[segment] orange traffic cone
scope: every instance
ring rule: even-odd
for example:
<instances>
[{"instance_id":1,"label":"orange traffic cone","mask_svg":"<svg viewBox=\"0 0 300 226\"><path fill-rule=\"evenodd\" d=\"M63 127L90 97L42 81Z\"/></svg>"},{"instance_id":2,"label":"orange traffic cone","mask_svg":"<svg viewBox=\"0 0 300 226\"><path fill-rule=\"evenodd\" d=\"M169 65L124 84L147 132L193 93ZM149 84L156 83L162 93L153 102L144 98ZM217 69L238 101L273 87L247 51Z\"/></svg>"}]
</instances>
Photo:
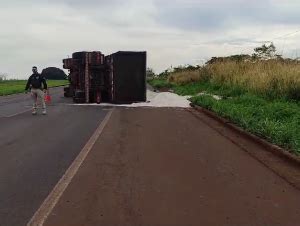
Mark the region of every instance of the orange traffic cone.
<instances>
[{"instance_id":1,"label":"orange traffic cone","mask_svg":"<svg viewBox=\"0 0 300 226\"><path fill-rule=\"evenodd\" d=\"M46 104L50 104L51 102L51 97L48 91L45 96L45 100Z\"/></svg>"}]
</instances>

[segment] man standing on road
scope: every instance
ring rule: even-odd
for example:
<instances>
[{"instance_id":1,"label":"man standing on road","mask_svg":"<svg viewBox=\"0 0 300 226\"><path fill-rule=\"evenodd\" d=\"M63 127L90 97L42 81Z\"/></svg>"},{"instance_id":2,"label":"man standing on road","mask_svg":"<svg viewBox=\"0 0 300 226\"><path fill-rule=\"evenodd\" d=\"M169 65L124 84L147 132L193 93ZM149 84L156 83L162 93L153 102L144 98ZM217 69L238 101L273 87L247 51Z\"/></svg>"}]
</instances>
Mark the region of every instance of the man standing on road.
<instances>
[{"instance_id":1,"label":"man standing on road","mask_svg":"<svg viewBox=\"0 0 300 226\"><path fill-rule=\"evenodd\" d=\"M25 89L27 92L30 88L31 92L31 95L33 99L33 109L32 114L35 115L37 114L37 104L38 98L41 99L42 106L43 110L41 114L46 115L46 106L44 98L44 92L48 91L47 90L47 85L45 77L38 73L37 68L35 65L32 69L33 73L29 78L26 85Z\"/></svg>"}]
</instances>

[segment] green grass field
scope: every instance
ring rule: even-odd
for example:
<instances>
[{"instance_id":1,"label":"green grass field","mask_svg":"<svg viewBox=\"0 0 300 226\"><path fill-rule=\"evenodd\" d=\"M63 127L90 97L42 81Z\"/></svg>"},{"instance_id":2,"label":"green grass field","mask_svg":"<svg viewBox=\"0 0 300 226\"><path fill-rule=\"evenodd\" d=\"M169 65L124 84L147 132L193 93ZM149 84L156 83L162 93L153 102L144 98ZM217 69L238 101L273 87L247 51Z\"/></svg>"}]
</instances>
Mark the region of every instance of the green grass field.
<instances>
[{"instance_id":1,"label":"green grass field","mask_svg":"<svg viewBox=\"0 0 300 226\"><path fill-rule=\"evenodd\" d=\"M155 80L148 81L153 87L158 89L167 87L172 89L176 93L180 95L189 95L193 96L191 99L192 103L210 110L225 118L230 120L246 130L293 152L298 156L300 153L300 102L283 97L279 98L270 98L266 95L260 95L254 92L250 92L238 86L232 86L216 84L210 81L201 81L182 84L170 83L165 79ZM202 92L222 96L222 100L217 100L209 95L196 95Z\"/></svg>"},{"instance_id":2,"label":"green grass field","mask_svg":"<svg viewBox=\"0 0 300 226\"><path fill-rule=\"evenodd\" d=\"M23 93L26 85L27 80L7 80L5 81L0 81L0 96L8 95L13 94L19 93ZM52 87L66 85L70 82L67 80L48 80L47 83L49 87Z\"/></svg>"},{"instance_id":3,"label":"green grass field","mask_svg":"<svg viewBox=\"0 0 300 226\"><path fill-rule=\"evenodd\" d=\"M226 98L218 101L210 96L198 96L191 99L194 104L198 105L211 110L221 116L228 119L237 124L246 130L282 147L292 151L296 154L300 155L300 105L294 102L290 102L283 99L272 100L268 100L259 96L245 93L241 95L230 98Z\"/></svg>"}]
</instances>

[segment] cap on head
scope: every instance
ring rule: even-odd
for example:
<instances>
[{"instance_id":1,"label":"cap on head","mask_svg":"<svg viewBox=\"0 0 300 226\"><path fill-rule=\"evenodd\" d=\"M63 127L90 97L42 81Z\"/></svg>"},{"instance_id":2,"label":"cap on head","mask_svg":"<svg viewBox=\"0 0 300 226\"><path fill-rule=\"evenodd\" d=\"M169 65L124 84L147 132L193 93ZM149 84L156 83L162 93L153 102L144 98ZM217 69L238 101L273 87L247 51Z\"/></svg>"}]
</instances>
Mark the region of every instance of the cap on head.
<instances>
[{"instance_id":1,"label":"cap on head","mask_svg":"<svg viewBox=\"0 0 300 226\"><path fill-rule=\"evenodd\" d=\"M32 69L37 69L37 67L35 66L33 66Z\"/></svg>"}]
</instances>

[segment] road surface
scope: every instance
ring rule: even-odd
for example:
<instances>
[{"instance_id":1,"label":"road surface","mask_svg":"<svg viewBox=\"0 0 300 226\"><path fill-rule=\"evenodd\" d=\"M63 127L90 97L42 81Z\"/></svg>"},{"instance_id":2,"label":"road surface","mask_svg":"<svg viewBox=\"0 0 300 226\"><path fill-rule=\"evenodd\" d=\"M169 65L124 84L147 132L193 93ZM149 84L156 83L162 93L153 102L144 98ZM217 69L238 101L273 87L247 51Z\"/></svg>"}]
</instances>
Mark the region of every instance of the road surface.
<instances>
[{"instance_id":1,"label":"road surface","mask_svg":"<svg viewBox=\"0 0 300 226\"><path fill-rule=\"evenodd\" d=\"M247 226L295 226L300 224L300 191L252 156L230 139L221 135L217 129L211 126L214 122L203 114L195 116L189 111L181 109L115 109L110 121L78 172L73 179L47 220L45 226L80 225L121 225L125 226L176 225L201 225L214 226L225 225L236 226L240 225ZM253 144L242 148L254 148L260 151L265 151Z\"/></svg>"},{"instance_id":2,"label":"road surface","mask_svg":"<svg viewBox=\"0 0 300 226\"><path fill-rule=\"evenodd\" d=\"M241 137L221 124L203 114L190 109L168 108L115 108L108 122L75 175L67 184L66 188L47 216L44 225L49 226L88 225L122 225L126 226L145 225L216 225L295 226L300 224L300 172L298 167L289 164L268 152L258 145ZM0 110L7 109L2 114L10 117L0 117L0 225L25 225L37 210L62 176L107 114L109 109L97 106L72 106L58 93L53 106L49 107L47 116L31 116L29 111L15 116L16 110L24 110L26 104L20 109L10 102L9 107L1 106Z\"/></svg>"},{"instance_id":3,"label":"road surface","mask_svg":"<svg viewBox=\"0 0 300 226\"><path fill-rule=\"evenodd\" d=\"M40 114L35 116L31 116L31 102L29 94L14 95L7 97L0 97L0 208L0 226L11 226L26 225L32 216L78 154L99 124L108 112L99 108L95 108L75 106L68 106L69 100L63 98L62 88L57 88L52 90L53 98L53 105L48 107L48 115L44 116Z\"/></svg>"}]
</instances>

